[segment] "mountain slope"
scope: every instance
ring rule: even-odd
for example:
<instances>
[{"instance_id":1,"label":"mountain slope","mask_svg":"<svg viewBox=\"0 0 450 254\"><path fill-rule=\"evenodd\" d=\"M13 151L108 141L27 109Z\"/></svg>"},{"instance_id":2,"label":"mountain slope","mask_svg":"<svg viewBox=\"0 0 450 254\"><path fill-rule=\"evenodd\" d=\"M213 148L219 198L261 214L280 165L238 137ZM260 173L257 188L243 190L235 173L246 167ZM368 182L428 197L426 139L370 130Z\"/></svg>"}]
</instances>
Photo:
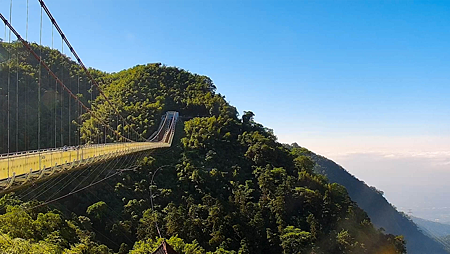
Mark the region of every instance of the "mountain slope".
<instances>
[{"instance_id":1,"label":"mountain slope","mask_svg":"<svg viewBox=\"0 0 450 254\"><path fill-rule=\"evenodd\" d=\"M373 187L370 187L358 179L336 163L324 157L304 149L306 155L308 155L316 164L314 171L319 174L326 175L330 182L334 182L345 186L350 196L362 209L366 211L374 225L384 229L388 233L402 235L405 237L408 253L417 254L426 254L433 253L438 254L443 253L447 253L441 245L421 232L414 223L405 215L399 212L383 197L382 192ZM292 144L293 147L299 146L296 144Z\"/></svg>"},{"instance_id":2,"label":"mountain slope","mask_svg":"<svg viewBox=\"0 0 450 254\"><path fill-rule=\"evenodd\" d=\"M432 221L416 217L411 217L412 221L423 231L429 234L430 236L435 237L441 237L450 235L450 225L442 223Z\"/></svg>"},{"instance_id":3,"label":"mountain slope","mask_svg":"<svg viewBox=\"0 0 450 254\"><path fill-rule=\"evenodd\" d=\"M351 200L343 186L328 182L325 177L312 171L314 165L310 159L287 149L277 141L273 131L254 121L252 112L246 112L242 115L219 94L215 93L216 87L208 77L190 73L184 70L159 64L139 65L114 74L98 73L104 92L128 123L120 122L111 107L95 92L85 95L92 98L89 102L97 118L84 113L80 133L83 141L94 141L105 135L101 122L106 122L119 132L126 133L131 127L147 138L158 125L160 117L167 110L179 111L187 120L178 124L173 145L169 148L145 153L137 168L116 172L135 157L128 157L58 176L12 195L5 195L0 200L0 253L18 253L18 248L24 253L32 253L29 249L36 249L35 253L148 253L162 236L175 240L174 248L182 254L227 253L314 253L318 254L363 253L405 253L403 237L384 233L373 226L366 213ZM56 119L52 117L55 107L62 108L67 105L55 103L52 79L46 79L47 86L42 86L42 96L50 95L48 107L44 107L48 114L41 114L51 128ZM14 75L14 60L1 64L0 75L3 81ZM57 51L41 48L54 59L53 66L61 66L56 59L66 62ZM79 72L74 66L72 71L65 70L64 74L76 77L64 81L77 83ZM31 62L26 76L38 77L36 63ZM42 137L46 143L51 144L52 128ZM28 61L28 55L24 53L21 65ZM28 83L36 90L34 78ZM42 101L37 92L35 101ZM113 172L120 173L108 178ZM72 122L64 118L69 126Z\"/></svg>"},{"instance_id":4,"label":"mountain slope","mask_svg":"<svg viewBox=\"0 0 450 254\"><path fill-rule=\"evenodd\" d=\"M424 233L437 241L442 244L447 251L450 251L450 225L431 221L416 217L411 217L411 218L418 226L421 230Z\"/></svg>"}]
</instances>

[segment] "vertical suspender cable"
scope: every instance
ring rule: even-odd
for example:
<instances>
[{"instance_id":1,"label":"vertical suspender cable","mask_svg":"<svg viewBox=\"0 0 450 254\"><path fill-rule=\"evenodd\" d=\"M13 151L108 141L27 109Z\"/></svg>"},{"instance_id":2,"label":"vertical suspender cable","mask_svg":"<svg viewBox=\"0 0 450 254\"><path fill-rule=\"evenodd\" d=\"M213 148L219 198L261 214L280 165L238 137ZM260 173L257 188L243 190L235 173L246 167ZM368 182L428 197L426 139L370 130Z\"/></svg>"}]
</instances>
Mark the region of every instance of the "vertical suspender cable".
<instances>
[{"instance_id":1,"label":"vertical suspender cable","mask_svg":"<svg viewBox=\"0 0 450 254\"><path fill-rule=\"evenodd\" d=\"M40 152L41 145L40 143L41 135L41 88L42 76L41 78L42 54L42 25L43 11L41 7L40 20L40 36L39 43L40 47L39 64L38 83L38 145L37 143L39 158L39 171L41 168L41 160Z\"/></svg>"},{"instance_id":2,"label":"vertical suspender cable","mask_svg":"<svg viewBox=\"0 0 450 254\"><path fill-rule=\"evenodd\" d=\"M97 144L96 142L97 145L101 143L99 141L100 137L100 134L101 136L100 131L100 124L97 123L96 125L97 131L97 135L96 133L97 139Z\"/></svg>"},{"instance_id":3,"label":"vertical suspender cable","mask_svg":"<svg viewBox=\"0 0 450 254\"><path fill-rule=\"evenodd\" d=\"M7 136L8 134L7 146L8 154L10 153L10 84L11 80L10 76L11 54L11 31L9 31L8 43L10 48L8 52L8 58L9 56L8 65L8 69L7 90ZM10 12L9 21L11 24L12 16L12 0L10 2ZM8 155L8 178L10 177L10 158ZM5 27L5 38L6 36L6 25Z\"/></svg>"},{"instance_id":4,"label":"vertical suspender cable","mask_svg":"<svg viewBox=\"0 0 450 254\"><path fill-rule=\"evenodd\" d=\"M57 114L58 96L58 83L55 79L54 101L54 148L57 148ZM52 51L54 48L54 38L53 33L54 27L52 23L52 36L51 45Z\"/></svg>"},{"instance_id":5,"label":"vertical suspender cable","mask_svg":"<svg viewBox=\"0 0 450 254\"><path fill-rule=\"evenodd\" d=\"M91 109L94 109L93 103L94 101L93 102L94 94L94 85L92 81L91 84ZM95 129L94 130L96 134L96 139L97 139L96 144L99 144L98 139L98 137L99 133L98 135L99 129L98 124L97 122L94 126ZM96 147L96 154L97 152L97 145ZM93 141L94 143L95 141L95 140Z\"/></svg>"},{"instance_id":6,"label":"vertical suspender cable","mask_svg":"<svg viewBox=\"0 0 450 254\"><path fill-rule=\"evenodd\" d=\"M77 103L77 129L77 138L78 145L79 147L81 143L80 130L80 122L81 124L80 115L80 107ZM77 97L80 93L80 81L79 74L77 74Z\"/></svg>"},{"instance_id":7,"label":"vertical suspender cable","mask_svg":"<svg viewBox=\"0 0 450 254\"><path fill-rule=\"evenodd\" d=\"M60 102L61 106L60 111L60 127L61 147L65 146L64 145L63 132L63 91L61 91L60 100L61 100ZM64 61L62 61L61 64L61 81L65 82L64 81ZM63 54L63 42L62 40L61 54Z\"/></svg>"},{"instance_id":8,"label":"vertical suspender cable","mask_svg":"<svg viewBox=\"0 0 450 254\"><path fill-rule=\"evenodd\" d=\"M71 97L69 93L68 98L68 145L71 146ZM70 79L70 74L69 77Z\"/></svg>"},{"instance_id":9,"label":"vertical suspender cable","mask_svg":"<svg viewBox=\"0 0 450 254\"><path fill-rule=\"evenodd\" d=\"M54 148L57 148L57 110L56 112L57 106L57 88L58 84L56 80L55 82L54 99L54 131ZM51 34L51 48L53 51L54 47L54 27L52 23ZM49 88L50 86L50 78L49 79ZM49 76L50 77L50 73Z\"/></svg>"},{"instance_id":10,"label":"vertical suspender cable","mask_svg":"<svg viewBox=\"0 0 450 254\"><path fill-rule=\"evenodd\" d=\"M28 150L27 130L28 129L27 118L27 108L28 102L27 97L28 93L27 91L27 87L24 89L25 97L24 111L25 119L24 137L24 141L25 145L24 146L25 150ZM27 0L26 13L26 35L25 39L27 42L28 34L28 27L29 9L29 0ZM27 74L26 81L26 85L28 85L28 80L29 82L28 75Z\"/></svg>"},{"instance_id":11,"label":"vertical suspender cable","mask_svg":"<svg viewBox=\"0 0 450 254\"><path fill-rule=\"evenodd\" d=\"M16 147L15 152L18 152L18 92L19 94L18 87L18 73L19 69L18 64L18 49L17 47L16 52L17 65L16 68L16 113L16 126L15 141L15 145ZM12 0L11 0L10 15L10 22L11 24L12 4ZM9 36L11 37L11 31L8 33L10 34Z\"/></svg>"},{"instance_id":12,"label":"vertical suspender cable","mask_svg":"<svg viewBox=\"0 0 450 254\"><path fill-rule=\"evenodd\" d=\"M57 114L58 96L58 83L59 82L55 81L54 102L54 147L57 148Z\"/></svg>"},{"instance_id":13,"label":"vertical suspender cable","mask_svg":"<svg viewBox=\"0 0 450 254\"><path fill-rule=\"evenodd\" d=\"M19 131L18 130L19 122L18 118L19 114L18 115L19 109L19 101L18 97L19 93L19 54L19 47L17 47L16 52L16 60L17 64L16 69L16 131L15 135L16 147L16 152L19 152L19 144L18 135Z\"/></svg>"},{"instance_id":14,"label":"vertical suspender cable","mask_svg":"<svg viewBox=\"0 0 450 254\"><path fill-rule=\"evenodd\" d=\"M91 97L90 101L90 105L91 109L94 109L92 105L93 101L93 86L92 82L89 83L91 84L90 91L90 97ZM93 125L94 130L92 131L94 132L96 128L96 125Z\"/></svg>"},{"instance_id":15,"label":"vertical suspender cable","mask_svg":"<svg viewBox=\"0 0 450 254\"><path fill-rule=\"evenodd\" d=\"M28 139L27 135L28 127L28 116L27 112L28 100L28 93L27 88L28 90L29 79L27 74L25 77L25 83L26 87L24 90L25 103L24 104L24 116L25 120L24 137L24 150L27 151L28 149Z\"/></svg>"},{"instance_id":16,"label":"vertical suspender cable","mask_svg":"<svg viewBox=\"0 0 450 254\"><path fill-rule=\"evenodd\" d=\"M7 28L6 23L5 26L5 31L4 36L4 40L6 43ZM3 143L5 143L5 140L2 140ZM6 101L8 99L6 96ZM3 147L2 148L3 150Z\"/></svg>"},{"instance_id":17,"label":"vertical suspender cable","mask_svg":"<svg viewBox=\"0 0 450 254\"><path fill-rule=\"evenodd\" d=\"M16 53L17 64L16 71L16 152L19 152L19 111L19 48L17 48Z\"/></svg>"}]
</instances>

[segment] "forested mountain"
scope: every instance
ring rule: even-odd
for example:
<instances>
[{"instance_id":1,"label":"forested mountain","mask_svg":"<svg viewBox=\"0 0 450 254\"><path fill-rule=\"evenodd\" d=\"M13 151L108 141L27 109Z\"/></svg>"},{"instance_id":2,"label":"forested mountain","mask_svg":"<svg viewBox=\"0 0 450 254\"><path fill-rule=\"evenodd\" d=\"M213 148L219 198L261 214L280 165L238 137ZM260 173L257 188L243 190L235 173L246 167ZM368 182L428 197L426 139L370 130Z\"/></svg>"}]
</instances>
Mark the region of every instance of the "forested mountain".
<instances>
[{"instance_id":1,"label":"forested mountain","mask_svg":"<svg viewBox=\"0 0 450 254\"><path fill-rule=\"evenodd\" d=\"M301 148L295 143L287 147L302 149L304 155L312 159L316 164L314 168L314 172L325 175L330 182L336 183L345 186L351 199L357 203L359 207L366 211L372 222L376 227L381 228L387 233L401 235L405 237L408 253L416 254L439 253L447 253L441 245L431 238L420 231L416 224L406 215L396 210L383 196L382 192L373 187L370 187L358 179L336 163L322 156L316 154L304 148Z\"/></svg>"},{"instance_id":2,"label":"forested mountain","mask_svg":"<svg viewBox=\"0 0 450 254\"><path fill-rule=\"evenodd\" d=\"M223 96L215 92L216 88L208 77L190 73L181 69L157 64L148 64L111 74L96 72L105 93L135 129L147 137L156 129L161 115L168 110L177 110L186 120L179 123L172 147L147 154L136 169L125 171L81 192L71 194L60 200L54 199L86 185L86 179L101 179L115 170L111 164L61 175L49 182L41 183L13 194L3 196L0 200L0 253L151 253L163 236L178 252L187 254L206 253L389 253L405 253L403 238L375 229L366 213L351 199L342 185L329 182L323 175L312 172L315 164L300 148L288 149L279 143L271 130L254 121L252 112L245 112L240 118L236 109L227 102ZM120 131L126 132L130 127L121 125L103 99L92 94L94 111ZM83 114L84 121L81 131L84 141L95 139L102 131L96 119ZM3 81L13 68L2 67L0 75ZM36 77L36 63L30 63L29 77ZM38 49L56 55L60 53L47 48ZM41 89L51 90L50 85ZM43 201L53 202L44 206Z\"/></svg>"}]
</instances>

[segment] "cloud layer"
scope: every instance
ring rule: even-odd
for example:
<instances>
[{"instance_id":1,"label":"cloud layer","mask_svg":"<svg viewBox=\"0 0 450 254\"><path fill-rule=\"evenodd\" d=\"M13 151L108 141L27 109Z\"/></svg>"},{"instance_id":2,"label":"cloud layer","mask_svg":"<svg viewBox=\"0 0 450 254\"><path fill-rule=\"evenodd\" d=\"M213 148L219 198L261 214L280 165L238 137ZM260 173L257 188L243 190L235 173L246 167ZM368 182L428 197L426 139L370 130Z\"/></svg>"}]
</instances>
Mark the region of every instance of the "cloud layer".
<instances>
[{"instance_id":1,"label":"cloud layer","mask_svg":"<svg viewBox=\"0 0 450 254\"><path fill-rule=\"evenodd\" d=\"M291 143L287 140L295 140L298 144L335 161L359 179L376 188L384 191L386 199L402 211L407 212L411 210L415 216L433 220L450 221L450 171L450 137L390 137L350 136L311 138L300 135L288 136L280 135L280 142Z\"/></svg>"}]
</instances>

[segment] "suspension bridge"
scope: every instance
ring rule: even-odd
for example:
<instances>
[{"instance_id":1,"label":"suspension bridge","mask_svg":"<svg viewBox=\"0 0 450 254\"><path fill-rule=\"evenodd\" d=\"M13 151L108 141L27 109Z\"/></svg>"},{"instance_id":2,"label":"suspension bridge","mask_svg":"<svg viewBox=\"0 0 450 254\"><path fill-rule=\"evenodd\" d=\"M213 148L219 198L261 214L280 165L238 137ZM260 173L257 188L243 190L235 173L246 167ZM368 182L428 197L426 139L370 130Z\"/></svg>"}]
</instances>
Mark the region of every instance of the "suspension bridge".
<instances>
[{"instance_id":1,"label":"suspension bridge","mask_svg":"<svg viewBox=\"0 0 450 254\"><path fill-rule=\"evenodd\" d=\"M175 133L175 128L179 115L177 111L168 111L161 118L159 126L152 135L145 137L143 127L129 120L123 106L116 105L103 91L104 84L100 84L90 71L85 66L43 1L36 0L40 5L39 34L39 43L30 43L28 37L29 17L29 0L26 0L26 20L25 37L12 25L13 1L11 0L9 8L9 18L1 9L0 17L5 25L5 34L0 51L1 72L8 76L2 79L0 90L0 134L2 138L0 146L0 177L0 193L38 181L42 181L65 172L86 168L116 159L155 149L170 147ZM63 54L64 49L69 49L70 55L64 58L59 66L51 63L50 54L42 53L43 27L44 19L51 25L51 49L55 49L53 43L55 33L61 40L61 48L57 49ZM37 77L29 74L21 67L24 63L32 65L29 59L33 59ZM100 106L96 104L96 98L108 108L108 115L101 115L96 111Z\"/></svg>"}]
</instances>

